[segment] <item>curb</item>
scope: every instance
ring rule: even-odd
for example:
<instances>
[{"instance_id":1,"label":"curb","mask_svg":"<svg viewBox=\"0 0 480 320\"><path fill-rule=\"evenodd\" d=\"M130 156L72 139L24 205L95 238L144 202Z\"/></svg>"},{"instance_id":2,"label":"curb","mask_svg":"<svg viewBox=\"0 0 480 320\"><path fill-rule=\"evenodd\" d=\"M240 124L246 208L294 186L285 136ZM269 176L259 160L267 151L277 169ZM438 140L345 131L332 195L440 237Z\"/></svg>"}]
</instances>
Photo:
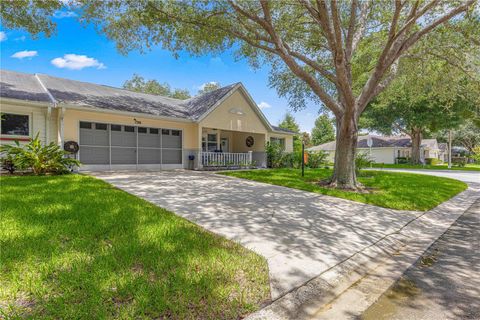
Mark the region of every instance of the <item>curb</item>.
<instances>
[{"instance_id":1,"label":"curb","mask_svg":"<svg viewBox=\"0 0 480 320\"><path fill-rule=\"evenodd\" d=\"M409 267L480 197L480 184L469 184L469 188L456 196L433 209L422 214L399 229L360 251L347 260L324 272L307 283L276 300L266 307L250 315L245 319L250 320L311 319L351 319L359 315L378 299L403 273ZM355 293L359 299L354 299L357 303L347 305L349 310L343 310L340 306L345 306L340 299L363 280L370 283L370 288L375 292L365 300L365 293L358 290Z\"/></svg>"}]
</instances>

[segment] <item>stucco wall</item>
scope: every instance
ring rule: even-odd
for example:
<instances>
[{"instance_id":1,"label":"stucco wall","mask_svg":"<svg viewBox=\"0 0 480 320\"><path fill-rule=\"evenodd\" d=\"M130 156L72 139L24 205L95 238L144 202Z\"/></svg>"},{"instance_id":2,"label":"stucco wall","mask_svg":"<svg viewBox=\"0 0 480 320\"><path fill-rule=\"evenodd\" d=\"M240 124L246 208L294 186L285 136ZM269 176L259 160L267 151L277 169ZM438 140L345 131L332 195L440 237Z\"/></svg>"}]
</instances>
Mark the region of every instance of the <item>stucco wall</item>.
<instances>
[{"instance_id":1,"label":"stucco wall","mask_svg":"<svg viewBox=\"0 0 480 320\"><path fill-rule=\"evenodd\" d=\"M169 121L130 116L105 113L70 109L66 109L64 119L64 137L65 141L70 140L79 141L79 121L87 121L107 123L143 126L147 127L164 128L183 130L184 149L199 149L198 128L197 124L193 123ZM141 124L137 124L133 121L134 118L141 122Z\"/></svg>"},{"instance_id":2,"label":"stucco wall","mask_svg":"<svg viewBox=\"0 0 480 320\"><path fill-rule=\"evenodd\" d=\"M29 138L34 138L38 132L40 140L44 143L57 142L57 123L56 110L52 108L50 119L47 119L48 106L23 106L7 103L2 101L0 111L6 113L29 115ZM23 136L18 136L2 135L2 138L26 138ZM13 143L13 141L1 140L0 143ZM48 135L47 132L47 120L48 122Z\"/></svg>"},{"instance_id":3,"label":"stucco wall","mask_svg":"<svg viewBox=\"0 0 480 320\"><path fill-rule=\"evenodd\" d=\"M394 148L372 148L371 157L375 163L379 163L392 164L394 163ZM327 151L328 156L327 157L327 161L330 162L334 162L335 155L335 151ZM370 156L370 150L367 148L359 148L358 150L357 148L357 153L365 153Z\"/></svg>"},{"instance_id":4,"label":"stucco wall","mask_svg":"<svg viewBox=\"0 0 480 320\"><path fill-rule=\"evenodd\" d=\"M209 114L200 122L200 126L208 128L215 128L234 131L257 133L267 133L267 129L259 117L248 102L248 101L241 91L237 90L230 96L222 102L222 104ZM234 112L241 111L243 114L239 115Z\"/></svg>"}]
</instances>

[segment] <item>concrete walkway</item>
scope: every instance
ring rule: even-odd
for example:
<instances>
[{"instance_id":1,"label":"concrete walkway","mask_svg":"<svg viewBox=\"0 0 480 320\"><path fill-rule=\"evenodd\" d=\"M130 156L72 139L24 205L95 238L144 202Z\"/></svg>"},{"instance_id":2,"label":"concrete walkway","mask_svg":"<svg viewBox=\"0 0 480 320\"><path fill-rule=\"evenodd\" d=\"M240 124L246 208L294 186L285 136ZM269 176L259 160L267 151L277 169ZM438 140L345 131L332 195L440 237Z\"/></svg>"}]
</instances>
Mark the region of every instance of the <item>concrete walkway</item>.
<instances>
[{"instance_id":1,"label":"concrete walkway","mask_svg":"<svg viewBox=\"0 0 480 320\"><path fill-rule=\"evenodd\" d=\"M267 258L270 272L272 298L275 299L282 295L343 262L388 235L396 232L422 213L418 212L392 210L332 197L271 185L203 172L181 171L166 171L162 172L130 172L94 173L94 175L122 189L169 210L214 232L236 241Z\"/></svg>"}]
</instances>

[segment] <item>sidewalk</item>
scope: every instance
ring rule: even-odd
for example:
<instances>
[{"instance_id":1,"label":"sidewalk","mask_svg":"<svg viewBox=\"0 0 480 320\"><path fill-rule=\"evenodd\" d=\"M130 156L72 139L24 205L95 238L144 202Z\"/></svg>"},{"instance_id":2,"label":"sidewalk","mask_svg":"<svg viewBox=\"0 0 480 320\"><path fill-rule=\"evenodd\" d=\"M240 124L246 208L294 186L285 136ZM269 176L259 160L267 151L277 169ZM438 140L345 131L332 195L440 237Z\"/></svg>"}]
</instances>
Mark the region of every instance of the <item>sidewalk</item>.
<instances>
[{"instance_id":1,"label":"sidewalk","mask_svg":"<svg viewBox=\"0 0 480 320\"><path fill-rule=\"evenodd\" d=\"M347 260L327 270L301 287L294 290L277 300L265 308L251 315L246 319L350 319L360 315L384 292L431 246L480 196L480 184L470 183L468 189L450 200L423 214L389 234L365 249L360 251ZM361 281L366 285L366 292L359 290L353 286Z\"/></svg>"}]
</instances>

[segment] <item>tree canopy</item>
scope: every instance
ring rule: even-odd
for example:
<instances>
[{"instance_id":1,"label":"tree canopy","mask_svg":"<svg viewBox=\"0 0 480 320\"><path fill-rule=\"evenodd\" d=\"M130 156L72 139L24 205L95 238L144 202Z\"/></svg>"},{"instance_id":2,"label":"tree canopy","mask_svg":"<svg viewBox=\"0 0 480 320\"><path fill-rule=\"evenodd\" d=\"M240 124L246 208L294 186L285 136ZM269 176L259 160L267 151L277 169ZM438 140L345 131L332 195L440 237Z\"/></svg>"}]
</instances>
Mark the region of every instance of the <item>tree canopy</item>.
<instances>
[{"instance_id":1,"label":"tree canopy","mask_svg":"<svg viewBox=\"0 0 480 320\"><path fill-rule=\"evenodd\" d=\"M325 114L321 114L315 121L314 127L313 127L311 135L312 145L318 145L329 142L335 140L335 129L333 125L332 120Z\"/></svg>"},{"instance_id":2,"label":"tree canopy","mask_svg":"<svg viewBox=\"0 0 480 320\"><path fill-rule=\"evenodd\" d=\"M212 82L205 83L202 87L198 92L198 96L199 95L218 89L222 87L221 86L220 83L212 81Z\"/></svg>"},{"instance_id":3,"label":"tree canopy","mask_svg":"<svg viewBox=\"0 0 480 320\"><path fill-rule=\"evenodd\" d=\"M299 126L294 117L291 113L286 113L283 119L279 124L278 126L281 128L289 130L296 133L300 133L300 129Z\"/></svg>"},{"instance_id":4,"label":"tree canopy","mask_svg":"<svg viewBox=\"0 0 480 320\"><path fill-rule=\"evenodd\" d=\"M183 100L187 99L191 97L187 89L172 89L169 84L165 83L160 83L156 80L146 80L141 76L135 73L130 80L124 81L123 88L132 91L151 94L174 98Z\"/></svg>"}]
</instances>

